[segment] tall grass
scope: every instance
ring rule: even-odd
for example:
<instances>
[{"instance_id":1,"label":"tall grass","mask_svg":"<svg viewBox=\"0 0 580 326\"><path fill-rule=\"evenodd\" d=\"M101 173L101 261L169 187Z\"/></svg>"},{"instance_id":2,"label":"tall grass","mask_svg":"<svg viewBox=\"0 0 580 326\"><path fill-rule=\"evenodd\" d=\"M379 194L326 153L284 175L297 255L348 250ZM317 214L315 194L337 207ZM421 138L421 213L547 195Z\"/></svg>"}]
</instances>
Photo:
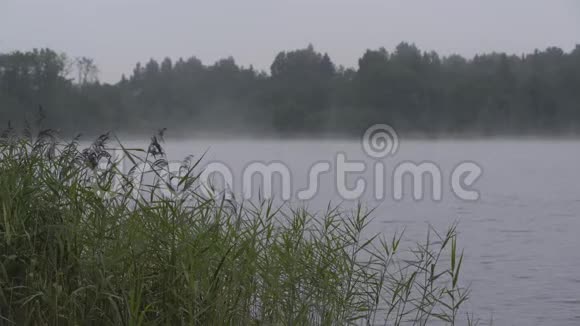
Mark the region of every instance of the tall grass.
<instances>
[{"instance_id":1,"label":"tall grass","mask_svg":"<svg viewBox=\"0 0 580 326\"><path fill-rule=\"evenodd\" d=\"M455 324L461 307L469 293L460 286L459 278L463 256L458 250L455 226L442 235L430 229L427 238L412 248L401 248L401 233L388 239L379 235L369 236L370 214L361 207L352 211L330 206L324 213L313 214L303 209L276 207L269 201L245 205L217 196L209 198L201 195L195 172L198 161L186 160L178 173L169 173L159 135L154 137L147 150L128 150L115 141L133 167L125 173L111 156L108 136L103 136L83 151L77 142L61 143L51 131L41 132L38 137L18 136L8 130L0 141L0 325L155 325L159 324L216 325L341 325L350 324L425 325L438 320L445 324Z\"/></svg>"}]
</instances>

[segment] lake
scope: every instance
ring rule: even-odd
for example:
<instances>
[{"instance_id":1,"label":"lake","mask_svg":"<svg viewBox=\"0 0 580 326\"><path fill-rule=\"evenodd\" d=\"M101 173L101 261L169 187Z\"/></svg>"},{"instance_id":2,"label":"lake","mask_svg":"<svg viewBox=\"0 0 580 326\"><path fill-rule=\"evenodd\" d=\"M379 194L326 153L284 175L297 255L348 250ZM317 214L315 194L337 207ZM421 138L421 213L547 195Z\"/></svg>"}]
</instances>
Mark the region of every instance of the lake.
<instances>
[{"instance_id":1,"label":"lake","mask_svg":"<svg viewBox=\"0 0 580 326\"><path fill-rule=\"evenodd\" d=\"M376 208L371 230L389 235L404 229L407 242L424 240L429 223L443 231L454 222L458 222L460 244L465 250L463 281L472 287L472 295L467 310L472 311L485 322L493 319L495 325L580 325L580 172L580 142L569 140L501 140L430 141L418 140L400 141L398 153L383 159L374 159L366 154L358 141L301 140L294 141L272 140L209 140L181 141L171 140L165 146L170 159L179 159L191 154L199 155L207 151L203 162L222 162L230 168L234 178L233 190L240 196L243 188L242 172L247 165L255 161L266 163L273 161L284 164L291 173L292 191L306 187L311 166L318 162L328 162L333 167L337 153L343 153L348 160L364 162L368 168L380 161L385 167L385 197L377 201L372 191L364 193L359 200L367 206ZM408 186L402 200L396 201L392 195L391 171L403 161L421 162L428 161L440 167L442 184L442 200L432 200L430 193L430 181L426 182L426 196L421 200L415 200ZM453 170L460 162L472 161L482 168L483 173L470 188L479 191L479 199L472 201L461 200L452 192L449 179ZM330 202L350 207L357 201L344 201L338 193L333 171L319 177L318 192L307 204L293 197L291 205L307 205L312 211L323 210ZM362 178L372 185L377 176L371 168L364 172L348 176L347 182L352 188L357 178ZM282 181L275 179L273 190L275 194Z\"/></svg>"}]
</instances>

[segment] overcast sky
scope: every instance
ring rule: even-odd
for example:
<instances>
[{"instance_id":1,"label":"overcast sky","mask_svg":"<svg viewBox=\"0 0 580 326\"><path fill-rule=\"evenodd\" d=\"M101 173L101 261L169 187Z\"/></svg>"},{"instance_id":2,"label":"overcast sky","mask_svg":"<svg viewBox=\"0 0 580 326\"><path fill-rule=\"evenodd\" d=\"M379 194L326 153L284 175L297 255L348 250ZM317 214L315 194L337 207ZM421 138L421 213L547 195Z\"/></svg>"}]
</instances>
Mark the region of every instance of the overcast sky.
<instances>
[{"instance_id":1,"label":"overcast sky","mask_svg":"<svg viewBox=\"0 0 580 326\"><path fill-rule=\"evenodd\" d=\"M556 45L570 51L580 40L580 0L399 0L395 1L381 0L238 0L234 1L152 0L36 0L0 0L0 52L30 49L34 47L49 47L73 56L90 56L99 64L101 81L117 81L123 73L130 73L136 62L169 56L174 59L195 55L208 64L221 57L234 56L238 63L268 70L276 53L282 50L300 48L312 43L318 51L329 52L335 63L354 67L365 49L384 46L390 51L402 40L413 42L423 50L435 50L443 54L458 53L469 57L479 52L502 51L518 54Z\"/></svg>"}]
</instances>

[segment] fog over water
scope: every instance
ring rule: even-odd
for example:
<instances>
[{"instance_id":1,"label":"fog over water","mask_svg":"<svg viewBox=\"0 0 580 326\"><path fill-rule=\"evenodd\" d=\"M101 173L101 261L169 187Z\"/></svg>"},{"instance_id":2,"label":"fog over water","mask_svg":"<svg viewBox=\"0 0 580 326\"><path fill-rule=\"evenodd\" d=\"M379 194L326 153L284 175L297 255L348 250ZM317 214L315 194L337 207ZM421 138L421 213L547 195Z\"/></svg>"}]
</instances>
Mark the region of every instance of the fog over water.
<instances>
[{"instance_id":1,"label":"fog over water","mask_svg":"<svg viewBox=\"0 0 580 326\"><path fill-rule=\"evenodd\" d=\"M442 231L454 222L459 222L460 244L465 250L465 267L462 280L473 289L468 308L484 321L494 320L494 325L577 325L580 321L580 273L580 236L580 175L577 170L580 165L580 142L576 140L488 140L455 141L402 140L397 154L382 160L386 167L385 200L376 201L371 191L363 195L359 200L370 208L375 208L373 225L368 229L388 235L405 230L407 244L424 239L429 224ZM371 185L374 181L372 166L378 161L366 155L358 141L305 140L297 141L266 140L190 140L169 141L164 145L170 159L180 159L190 154L205 154L203 162L223 162L233 171L235 192L241 197L241 175L244 167L253 162L282 162L288 166L292 174L292 189L300 189L306 186L308 171L313 164L320 161L334 162L337 153L344 153L348 160L366 162L369 170L360 174L351 174L347 179L350 188L354 185L355 179L361 177ZM441 202L430 200L430 183L426 183L425 199L415 202L407 186L403 201L395 201L392 197L390 171L401 162L408 160L416 162L430 161L438 165L442 172L443 190ZM450 173L457 164L464 161L474 161L483 168L483 174L472 187L480 192L480 199L472 202L460 200L453 193L449 184ZM352 208L357 203L352 201L342 201L335 187L334 170L320 177L320 188L314 199L305 204L293 198L287 205L295 207L306 205L312 210L322 212L330 202ZM274 192L279 194L280 179L274 185Z\"/></svg>"}]
</instances>

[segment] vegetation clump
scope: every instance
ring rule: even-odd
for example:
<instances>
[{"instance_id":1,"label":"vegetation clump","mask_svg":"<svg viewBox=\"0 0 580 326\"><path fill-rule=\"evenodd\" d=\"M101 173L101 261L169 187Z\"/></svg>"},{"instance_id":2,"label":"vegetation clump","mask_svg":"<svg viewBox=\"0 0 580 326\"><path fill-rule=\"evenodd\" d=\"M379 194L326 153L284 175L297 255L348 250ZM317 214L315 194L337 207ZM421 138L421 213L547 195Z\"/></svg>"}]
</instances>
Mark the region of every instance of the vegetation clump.
<instances>
[{"instance_id":1,"label":"vegetation clump","mask_svg":"<svg viewBox=\"0 0 580 326\"><path fill-rule=\"evenodd\" d=\"M77 141L62 143L52 131L44 131L34 138L29 135L19 136L9 129L0 140L0 325L154 325L158 324L217 325L233 324L248 325L340 325L349 324L424 325L437 320L453 325L469 292L460 286L459 277L463 256L457 249L457 234L454 226L444 235L431 230L426 240L409 249L401 249L401 233L391 239L368 235L369 214L361 207L352 211L329 207L324 213L314 214L303 209L277 208L269 201L245 205L217 196L210 198L202 196L195 171L199 161L186 160L178 173L171 173L157 135L148 150L132 150L116 144L133 167L126 172L121 171L119 161L110 154L109 136L104 135L84 151Z\"/></svg>"}]
</instances>

